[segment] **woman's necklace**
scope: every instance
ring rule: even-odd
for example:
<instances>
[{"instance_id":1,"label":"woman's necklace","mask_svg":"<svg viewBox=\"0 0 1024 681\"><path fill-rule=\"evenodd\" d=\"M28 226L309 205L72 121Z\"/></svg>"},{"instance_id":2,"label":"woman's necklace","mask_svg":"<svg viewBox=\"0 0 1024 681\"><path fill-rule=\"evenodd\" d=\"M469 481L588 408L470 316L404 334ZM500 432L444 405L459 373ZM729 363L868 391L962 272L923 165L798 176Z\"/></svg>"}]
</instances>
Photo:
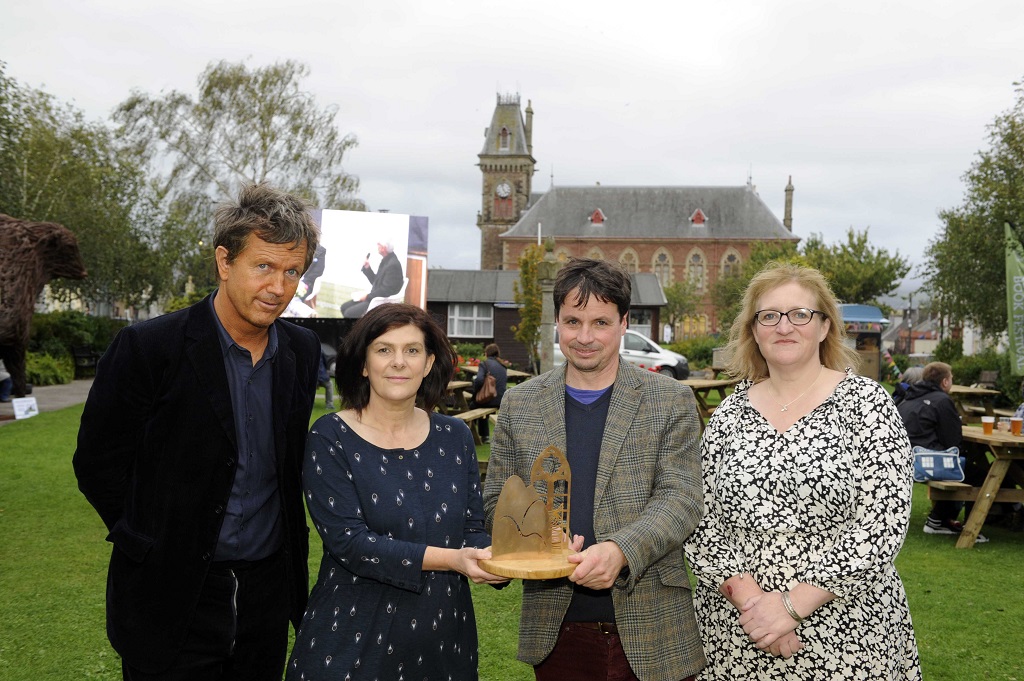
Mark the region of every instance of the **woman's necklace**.
<instances>
[{"instance_id":1,"label":"woman's necklace","mask_svg":"<svg viewBox=\"0 0 1024 681\"><path fill-rule=\"evenodd\" d=\"M787 412L788 407L803 397L812 389L823 372L824 366L820 365L819 373L809 387L802 393L792 400L784 404L778 401L772 393L774 390L774 385L769 377L770 388L769 395L774 402L781 407L781 412Z\"/></svg>"}]
</instances>

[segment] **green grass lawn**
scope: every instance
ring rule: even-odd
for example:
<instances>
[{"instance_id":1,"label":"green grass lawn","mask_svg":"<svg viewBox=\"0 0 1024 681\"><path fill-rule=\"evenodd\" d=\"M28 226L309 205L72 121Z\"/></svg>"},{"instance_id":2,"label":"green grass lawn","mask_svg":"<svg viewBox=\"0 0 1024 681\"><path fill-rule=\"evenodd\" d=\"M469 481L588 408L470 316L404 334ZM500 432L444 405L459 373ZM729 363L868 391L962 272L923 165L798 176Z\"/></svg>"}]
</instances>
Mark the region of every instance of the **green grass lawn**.
<instances>
[{"instance_id":1,"label":"green grass lawn","mask_svg":"<svg viewBox=\"0 0 1024 681\"><path fill-rule=\"evenodd\" d=\"M39 680L120 679L120 661L105 639L104 596L106 566L110 550L101 521L78 492L70 463L82 407L78 406L0 427L0 680ZM1024 680L1024 635L1020 615L1024 610L1021 576L1024 563L1024 535L986 526L991 542L967 551L954 549L954 538L924 535L921 529L928 506L922 486L916 488L911 532L897 563L909 594L926 681ZM515 660L519 605L519 582L501 591L488 587L473 587L481 644L481 679L498 681L533 679L531 669ZM310 568L315 576L321 550L314 534Z\"/></svg>"}]
</instances>

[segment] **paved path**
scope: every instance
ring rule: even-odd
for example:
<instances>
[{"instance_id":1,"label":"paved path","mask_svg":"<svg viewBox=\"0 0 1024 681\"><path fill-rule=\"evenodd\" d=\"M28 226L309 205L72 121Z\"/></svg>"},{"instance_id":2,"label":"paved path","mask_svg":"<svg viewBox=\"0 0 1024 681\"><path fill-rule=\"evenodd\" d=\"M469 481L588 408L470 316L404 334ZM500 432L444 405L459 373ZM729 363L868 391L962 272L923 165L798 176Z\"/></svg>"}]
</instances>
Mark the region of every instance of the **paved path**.
<instances>
[{"instance_id":1,"label":"paved path","mask_svg":"<svg viewBox=\"0 0 1024 681\"><path fill-rule=\"evenodd\" d=\"M92 384L93 379L85 379L75 380L70 384L34 387L31 397L35 397L40 411L54 411L85 402ZM13 407L11 403L0 403L0 426L14 422L13 415Z\"/></svg>"}]
</instances>

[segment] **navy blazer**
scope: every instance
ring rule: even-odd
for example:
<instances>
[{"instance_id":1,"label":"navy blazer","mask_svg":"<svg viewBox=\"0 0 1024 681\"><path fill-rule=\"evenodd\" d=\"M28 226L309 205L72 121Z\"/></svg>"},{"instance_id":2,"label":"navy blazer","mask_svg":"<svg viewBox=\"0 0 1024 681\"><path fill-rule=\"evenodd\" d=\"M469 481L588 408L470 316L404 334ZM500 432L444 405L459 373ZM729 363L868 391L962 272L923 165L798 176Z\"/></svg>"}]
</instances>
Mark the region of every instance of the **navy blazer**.
<instances>
[{"instance_id":1,"label":"navy blazer","mask_svg":"<svg viewBox=\"0 0 1024 681\"><path fill-rule=\"evenodd\" d=\"M98 363L96 376L83 412L73 464L80 489L109 529L107 540L113 543L107 583L107 631L113 647L130 665L152 674L168 668L182 645L217 544L237 461L236 435L229 386L212 306L208 297L189 308L124 328ZM273 361L273 427L287 564L292 623L300 624L308 593L308 533L301 493L300 468L316 386L320 345L314 332L277 320L278 351Z\"/></svg>"}]
</instances>

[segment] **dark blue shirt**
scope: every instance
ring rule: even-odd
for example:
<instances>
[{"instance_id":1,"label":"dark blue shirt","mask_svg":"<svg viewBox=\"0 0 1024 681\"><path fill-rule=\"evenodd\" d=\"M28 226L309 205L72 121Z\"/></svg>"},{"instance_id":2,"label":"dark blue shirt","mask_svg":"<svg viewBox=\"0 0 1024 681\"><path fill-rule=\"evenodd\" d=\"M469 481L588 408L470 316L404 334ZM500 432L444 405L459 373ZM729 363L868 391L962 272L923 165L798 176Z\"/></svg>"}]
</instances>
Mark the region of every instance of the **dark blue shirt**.
<instances>
[{"instance_id":1,"label":"dark blue shirt","mask_svg":"<svg viewBox=\"0 0 1024 681\"><path fill-rule=\"evenodd\" d=\"M273 389L272 364L279 349L276 328L272 325L269 329L267 346L260 360L253 366L251 352L234 342L215 314L230 390L237 442L237 465L214 560L257 560L273 554L282 544L281 509L276 468L273 421Z\"/></svg>"},{"instance_id":2,"label":"dark blue shirt","mask_svg":"<svg viewBox=\"0 0 1024 681\"><path fill-rule=\"evenodd\" d=\"M572 476L570 524L570 533L584 536L584 548L597 543L594 526L596 478L602 440L612 392L611 387L601 391L579 391L567 387L565 404L566 454ZM595 590L573 584L573 598L565 617L566 622L615 622L614 609L610 589Z\"/></svg>"}]
</instances>

